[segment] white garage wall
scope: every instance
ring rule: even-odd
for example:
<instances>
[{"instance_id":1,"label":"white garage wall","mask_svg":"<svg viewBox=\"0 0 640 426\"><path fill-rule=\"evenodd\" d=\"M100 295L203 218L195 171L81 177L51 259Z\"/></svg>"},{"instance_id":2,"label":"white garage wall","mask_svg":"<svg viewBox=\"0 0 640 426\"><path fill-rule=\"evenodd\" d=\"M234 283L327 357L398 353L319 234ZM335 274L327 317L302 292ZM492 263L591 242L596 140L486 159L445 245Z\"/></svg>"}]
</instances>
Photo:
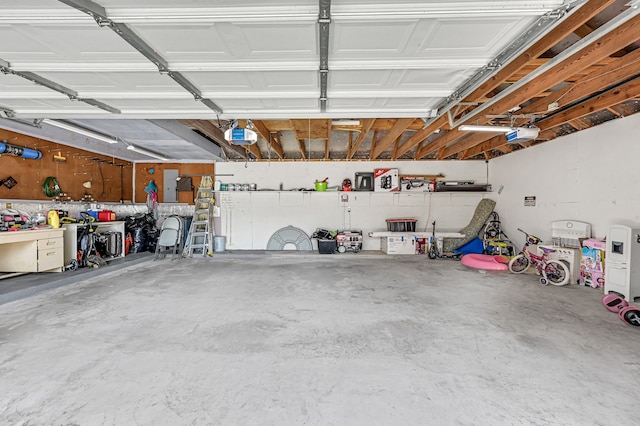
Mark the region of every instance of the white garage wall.
<instances>
[{"instance_id":1,"label":"white garage wall","mask_svg":"<svg viewBox=\"0 0 640 426\"><path fill-rule=\"evenodd\" d=\"M279 229L291 225L301 229L310 235L318 228L337 229L351 228L362 230L365 234L363 249L368 250L380 250L379 238L366 237L367 232L386 230L386 218L418 218L417 231L431 230L426 224L436 220L438 229L458 229L467 225L479 200L489 195L483 192L418 193L414 192L394 193L362 192L341 193L333 191L323 192L289 191L294 188L313 188L315 179L321 180L328 176L330 187L340 184L345 177L354 180L354 172L371 172L376 168L398 168L401 174L443 174L447 180L472 180L479 184L486 184L487 166L484 161L462 162L451 161L349 162L274 162L267 163L216 163L216 175L233 174L233 176L216 176L223 183L257 183L259 189L279 189L281 182L285 191L220 192L222 213L220 234L227 237L227 249L265 249L270 236ZM341 202L340 195L345 193L350 199L346 202Z\"/></svg>"},{"instance_id":2,"label":"white garage wall","mask_svg":"<svg viewBox=\"0 0 640 426\"><path fill-rule=\"evenodd\" d=\"M503 228L517 245L524 244L524 236L515 229L521 227L549 242L551 223L556 220L577 220L591 223L593 237L604 238L610 225L619 223L640 227L640 167L638 163L640 156L640 113L632 116L611 121L593 128L559 138L544 144L513 153L490 161L490 181L495 192L501 185L505 186L502 193L492 192L492 196L497 202L496 209L500 214ZM524 207L524 196L536 196L536 207Z\"/></svg>"}]
</instances>

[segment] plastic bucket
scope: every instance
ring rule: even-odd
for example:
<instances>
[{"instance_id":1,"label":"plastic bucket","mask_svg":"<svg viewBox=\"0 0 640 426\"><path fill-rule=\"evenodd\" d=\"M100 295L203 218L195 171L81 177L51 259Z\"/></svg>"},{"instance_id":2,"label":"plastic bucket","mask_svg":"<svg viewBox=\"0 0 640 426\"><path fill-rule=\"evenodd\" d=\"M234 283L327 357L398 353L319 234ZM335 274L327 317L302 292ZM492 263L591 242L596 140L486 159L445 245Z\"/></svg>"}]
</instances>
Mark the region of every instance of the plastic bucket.
<instances>
[{"instance_id":1,"label":"plastic bucket","mask_svg":"<svg viewBox=\"0 0 640 426\"><path fill-rule=\"evenodd\" d=\"M223 252L225 251L226 241L226 237L224 236L214 236L214 252Z\"/></svg>"},{"instance_id":2,"label":"plastic bucket","mask_svg":"<svg viewBox=\"0 0 640 426\"><path fill-rule=\"evenodd\" d=\"M320 192L324 192L328 189L327 188L328 183L326 182L316 181L315 184L315 191Z\"/></svg>"}]
</instances>

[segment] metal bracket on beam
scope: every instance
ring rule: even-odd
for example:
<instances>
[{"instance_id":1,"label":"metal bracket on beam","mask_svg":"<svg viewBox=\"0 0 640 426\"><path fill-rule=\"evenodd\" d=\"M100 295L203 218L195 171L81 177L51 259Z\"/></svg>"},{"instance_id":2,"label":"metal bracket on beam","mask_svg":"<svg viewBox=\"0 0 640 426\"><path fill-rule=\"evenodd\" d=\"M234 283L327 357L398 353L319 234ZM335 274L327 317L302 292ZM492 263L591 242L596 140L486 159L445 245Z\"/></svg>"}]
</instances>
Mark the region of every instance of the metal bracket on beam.
<instances>
[{"instance_id":1,"label":"metal bracket on beam","mask_svg":"<svg viewBox=\"0 0 640 426\"><path fill-rule=\"evenodd\" d=\"M1 107L0 110L0 116L1 118L12 119L15 117L15 111L12 110L8 108Z\"/></svg>"},{"instance_id":2,"label":"metal bracket on beam","mask_svg":"<svg viewBox=\"0 0 640 426\"><path fill-rule=\"evenodd\" d=\"M320 78L320 106L321 112L326 112L328 75L329 71L328 59L329 51L329 32L331 20L330 14L331 0L319 0L319 13L318 17L319 31L319 48L320 62L319 66Z\"/></svg>"},{"instance_id":3,"label":"metal bracket on beam","mask_svg":"<svg viewBox=\"0 0 640 426\"><path fill-rule=\"evenodd\" d=\"M474 106L479 104L476 102L459 102L456 105L455 110L452 114L451 109L446 111L447 114L450 127L452 128L456 127L454 125L455 116L456 117L463 106Z\"/></svg>"}]
</instances>

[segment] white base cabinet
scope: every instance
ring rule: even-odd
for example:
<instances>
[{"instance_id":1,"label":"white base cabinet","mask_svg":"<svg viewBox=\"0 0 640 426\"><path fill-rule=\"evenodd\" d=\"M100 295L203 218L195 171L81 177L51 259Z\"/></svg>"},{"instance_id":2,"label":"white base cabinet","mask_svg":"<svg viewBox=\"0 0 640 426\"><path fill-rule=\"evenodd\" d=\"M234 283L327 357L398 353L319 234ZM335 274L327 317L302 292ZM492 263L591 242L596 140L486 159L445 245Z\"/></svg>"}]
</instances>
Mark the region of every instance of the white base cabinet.
<instances>
[{"instance_id":1,"label":"white base cabinet","mask_svg":"<svg viewBox=\"0 0 640 426\"><path fill-rule=\"evenodd\" d=\"M64 229L44 229L40 230L29 230L13 232L4 232L0 234L0 272L7 273L19 273L42 272L48 271L53 272L62 272L64 265Z\"/></svg>"}]
</instances>

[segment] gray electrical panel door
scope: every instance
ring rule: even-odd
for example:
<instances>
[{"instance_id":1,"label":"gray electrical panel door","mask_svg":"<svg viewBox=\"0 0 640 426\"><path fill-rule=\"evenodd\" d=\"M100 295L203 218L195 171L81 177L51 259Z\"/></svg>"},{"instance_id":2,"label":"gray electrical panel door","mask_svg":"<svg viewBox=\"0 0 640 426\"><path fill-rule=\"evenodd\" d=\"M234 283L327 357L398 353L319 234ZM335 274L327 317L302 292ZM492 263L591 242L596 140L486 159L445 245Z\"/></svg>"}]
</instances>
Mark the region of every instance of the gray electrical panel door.
<instances>
[{"instance_id":1,"label":"gray electrical panel door","mask_svg":"<svg viewBox=\"0 0 640 426\"><path fill-rule=\"evenodd\" d=\"M177 187L177 181L179 170L169 169L164 170L164 174L163 195L164 195L163 202L166 203L174 203L178 202Z\"/></svg>"}]
</instances>

